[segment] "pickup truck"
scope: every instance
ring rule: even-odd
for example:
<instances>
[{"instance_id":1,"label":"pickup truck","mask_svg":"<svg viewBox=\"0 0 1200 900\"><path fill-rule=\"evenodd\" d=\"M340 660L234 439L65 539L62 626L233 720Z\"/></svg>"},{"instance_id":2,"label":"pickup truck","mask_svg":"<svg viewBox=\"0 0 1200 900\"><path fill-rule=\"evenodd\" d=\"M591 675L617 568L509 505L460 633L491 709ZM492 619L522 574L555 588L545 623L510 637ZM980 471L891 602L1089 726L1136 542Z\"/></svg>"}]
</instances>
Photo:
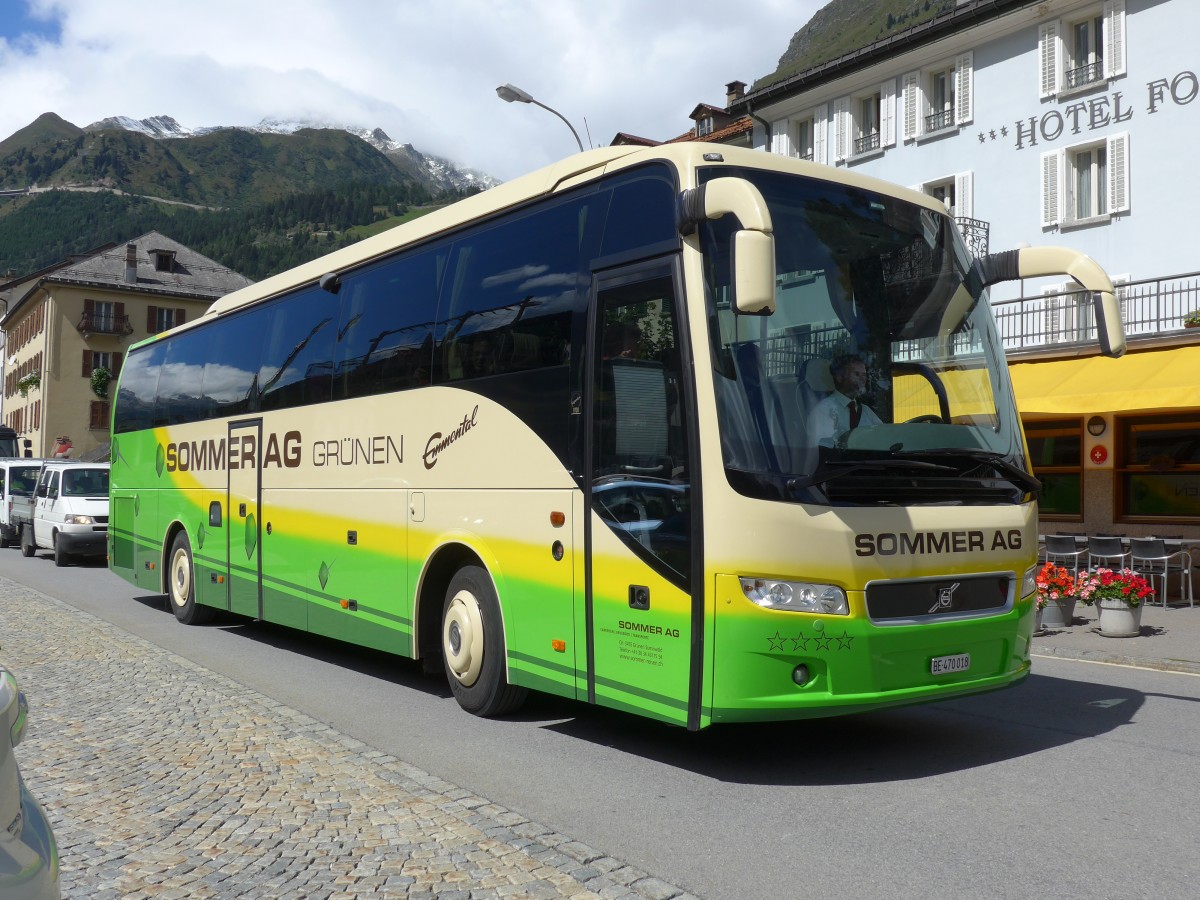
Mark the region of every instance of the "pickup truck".
<instances>
[{"instance_id":1,"label":"pickup truck","mask_svg":"<svg viewBox=\"0 0 1200 900\"><path fill-rule=\"evenodd\" d=\"M40 549L53 550L56 565L64 566L76 555L103 557L106 552L109 509L109 464L61 460L49 460L44 462L33 498L14 497L10 515L19 532L22 556L31 557Z\"/></svg>"},{"instance_id":2,"label":"pickup truck","mask_svg":"<svg viewBox=\"0 0 1200 900\"><path fill-rule=\"evenodd\" d=\"M0 548L8 547L16 543L19 537L19 527L13 522L12 511L14 501L25 508L31 510L33 496L43 464L43 460L24 458L0 458Z\"/></svg>"}]
</instances>

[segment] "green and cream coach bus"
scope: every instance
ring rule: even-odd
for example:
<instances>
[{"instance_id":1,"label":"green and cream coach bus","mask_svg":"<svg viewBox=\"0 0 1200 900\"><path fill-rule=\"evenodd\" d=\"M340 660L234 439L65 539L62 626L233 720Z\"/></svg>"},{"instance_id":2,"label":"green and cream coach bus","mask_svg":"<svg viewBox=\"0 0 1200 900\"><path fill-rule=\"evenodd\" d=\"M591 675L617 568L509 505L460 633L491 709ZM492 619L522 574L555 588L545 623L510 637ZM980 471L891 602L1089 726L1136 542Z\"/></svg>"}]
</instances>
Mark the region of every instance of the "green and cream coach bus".
<instances>
[{"instance_id":1,"label":"green and cream coach bus","mask_svg":"<svg viewBox=\"0 0 1200 900\"><path fill-rule=\"evenodd\" d=\"M1028 249L972 260L944 207L929 197L844 171L746 149L689 144L591 150L229 295L197 320L131 349L121 373L113 414L110 567L141 588L165 593L182 623L202 623L218 609L417 659L445 674L460 705L479 716L508 713L533 689L699 729L716 722L812 717L946 698L1009 686L1028 675L1036 556L1036 491L986 285L1005 279L1067 273L1092 292L1101 349L1118 355L1125 347L1111 281L1093 261L1071 250ZM862 362L860 398L873 413L834 433L820 413L846 360Z\"/></svg>"}]
</instances>

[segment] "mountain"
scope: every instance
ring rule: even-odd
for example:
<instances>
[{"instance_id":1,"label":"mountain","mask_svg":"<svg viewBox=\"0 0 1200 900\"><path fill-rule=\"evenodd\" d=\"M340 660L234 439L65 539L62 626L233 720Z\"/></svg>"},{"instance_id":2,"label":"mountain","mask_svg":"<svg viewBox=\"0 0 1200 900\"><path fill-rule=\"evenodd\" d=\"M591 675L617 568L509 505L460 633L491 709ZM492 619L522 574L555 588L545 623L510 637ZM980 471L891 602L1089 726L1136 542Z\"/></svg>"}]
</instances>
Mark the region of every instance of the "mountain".
<instances>
[{"instance_id":1,"label":"mountain","mask_svg":"<svg viewBox=\"0 0 1200 900\"><path fill-rule=\"evenodd\" d=\"M223 131L236 130L259 134L294 134L302 130L329 130L344 131L361 139L388 157L398 169L436 192L490 188L500 183L497 179L474 170L462 168L443 158L422 153L409 144L393 140L383 130L308 121L287 121L264 119L256 126L224 126L190 129L181 125L171 116L164 115L139 120L123 117L106 118L87 127L89 131L121 129L142 134L155 139L190 138Z\"/></svg>"},{"instance_id":2,"label":"mountain","mask_svg":"<svg viewBox=\"0 0 1200 900\"><path fill-rule=\"evenodd\" d=\"M833 0L815 14L809 22L793 35L774 72L757 80L752 87L754 91L874 43L955 8L957 0Z\"/></svg>"},{"instance_id":3,"label":"mountain","mask_svg":"<svg viewBox=\"0 0 1200 900\"><path fill-rule=\"evenodd\" d=\"M168 115L142 120L115 117L80 128L49 112L0 143L0 277L31 272L106 243L156 230L252 278L259 279L496 183L487 176L462 170L448 162L392 140L385 132L267 121L256 128L186 129Z\"/></svg>"}]
</instances>

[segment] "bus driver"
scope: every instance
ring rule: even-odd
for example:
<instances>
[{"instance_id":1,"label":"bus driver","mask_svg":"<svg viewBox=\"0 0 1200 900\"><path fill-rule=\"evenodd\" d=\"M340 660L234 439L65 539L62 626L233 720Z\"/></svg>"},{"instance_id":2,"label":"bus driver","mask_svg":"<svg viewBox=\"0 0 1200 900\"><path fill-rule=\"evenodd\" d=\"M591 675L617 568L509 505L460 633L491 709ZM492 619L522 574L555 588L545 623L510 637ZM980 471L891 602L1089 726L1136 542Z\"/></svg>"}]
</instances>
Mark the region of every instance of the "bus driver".
<instances>
[{"instance_id":1,"label":"bus driver","mask_svg":"<svg viewBox=\"0 0 1200 900\"><path fill-rule=\"evenodd\" d=\"M844 354L834 357L829 366L835 390L815 405L809 416L808 429L810 440L821 446L832 447L845 441L845 436L856 427L880 425L882 421L871 408L860 400L867 388L867 369L864 360L856 354Z\"/></svg>"}]
</instances>

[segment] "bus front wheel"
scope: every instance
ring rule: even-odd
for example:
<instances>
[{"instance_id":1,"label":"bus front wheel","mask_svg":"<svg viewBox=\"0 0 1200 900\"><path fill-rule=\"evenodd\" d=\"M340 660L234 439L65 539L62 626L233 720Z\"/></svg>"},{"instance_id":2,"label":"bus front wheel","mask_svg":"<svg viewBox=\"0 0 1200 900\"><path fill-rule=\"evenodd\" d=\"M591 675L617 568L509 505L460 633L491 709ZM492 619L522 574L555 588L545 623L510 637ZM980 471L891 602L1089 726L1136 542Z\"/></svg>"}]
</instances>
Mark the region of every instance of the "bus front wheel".
<instances>
[{"instance_id":1,"label":"bus front wheel","mask_svg":"<svg viewBox=\"0 0 1200 900\"><path fill-rule=\"evenodd\" d=\"M168 571L168 593L173 613L179 622L190 625L200 625L210 620L214 612L212 608L200 605L196 603L194 569L189 540L185 531L180 531L173 540Z\"/></svg>"},{"instance_id":2,"label":"bus front wheel","mask_svg":"<svg viewBox=\"0 0 1200 900\"><path fill-rule=\"evenodd\" d=\"M443 607L442 630L442 647L446 674L453 694L461 707L472 714L485 717L502 715L514 711L524 702L527 690L508 684L506 677L504 643L499 604L487 572L478 566L466 566L459 570L450 582Z\"/></svg>"}]
</instances>

